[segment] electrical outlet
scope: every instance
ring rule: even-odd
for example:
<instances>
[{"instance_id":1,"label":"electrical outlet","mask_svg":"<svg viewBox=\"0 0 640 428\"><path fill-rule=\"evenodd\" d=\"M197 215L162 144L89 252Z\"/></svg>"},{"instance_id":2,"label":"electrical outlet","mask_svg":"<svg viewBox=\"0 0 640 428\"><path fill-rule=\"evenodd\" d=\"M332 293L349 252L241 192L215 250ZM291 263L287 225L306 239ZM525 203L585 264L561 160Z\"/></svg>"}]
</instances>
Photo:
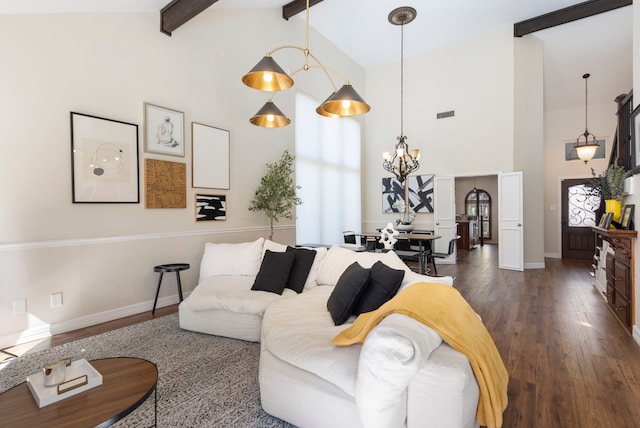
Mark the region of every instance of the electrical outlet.
<instances>
[{"instance_id":1,"label":"electrical outlet","mask_svg":"<svg viewBox=\"0 0 640 428\"><path fill-rule=\"evenodd\" d=\"M51 293L51 306L52 308L61 307L63 304L63 296L62 292Z\"/></svg>"},{"instance_id":2,"label":"electrical outlet","mask_svg":"<svg viewBox=\"0 0 640 428\"><path fill-rule=\"evenodd\" d=\"M22 298L21 299L17 299L13 300L13 313L14 315L27 313L26 312L26 299Z\"/></svg>"}]
</instances>

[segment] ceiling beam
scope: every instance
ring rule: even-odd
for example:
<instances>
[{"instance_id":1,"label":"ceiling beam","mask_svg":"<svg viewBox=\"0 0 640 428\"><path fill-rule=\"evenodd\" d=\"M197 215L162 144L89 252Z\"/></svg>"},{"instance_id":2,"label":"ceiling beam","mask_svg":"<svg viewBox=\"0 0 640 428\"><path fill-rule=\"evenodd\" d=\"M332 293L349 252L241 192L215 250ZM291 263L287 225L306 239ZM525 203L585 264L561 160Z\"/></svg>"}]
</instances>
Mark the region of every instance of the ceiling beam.
<instances>
[{"instance_id":1,"label":"ceiling beam","mask_svg":"<svg viewBox=\"0 0 640 428\"><path fill-rule=\"evenodd\" d=\"M172 32L191 19L196 16L218 0L174 0L161 9L160 13L161 17L160 22L160 30L161 32L170 36Z\"/></svg>"},{"instance_id":2,"label":"ceiling beam","mask_svg":"<svg viewBox=\"0 0 640 428\"><path fill-rule=\"evenodd\" d=\"M585 2L571 6L526 20L514 24L514 37L520 37L538 31L592 16L627 6L632 5L633 0L590 0Z\"/></svg>"},{"instance_id":3,"label":"ceiling beam","mask_svg":"<svg viewBox=\"0 0 640 428\"><path fill-rule=\"evenodd\" d=\"M293 16L301 12L306 10L306 0L294 0L287 4L282 7L282 11L283 19L288 20ZM309 0L309 6L311 7L323 1L324 0Z\"/></svg>"}]
</instances>

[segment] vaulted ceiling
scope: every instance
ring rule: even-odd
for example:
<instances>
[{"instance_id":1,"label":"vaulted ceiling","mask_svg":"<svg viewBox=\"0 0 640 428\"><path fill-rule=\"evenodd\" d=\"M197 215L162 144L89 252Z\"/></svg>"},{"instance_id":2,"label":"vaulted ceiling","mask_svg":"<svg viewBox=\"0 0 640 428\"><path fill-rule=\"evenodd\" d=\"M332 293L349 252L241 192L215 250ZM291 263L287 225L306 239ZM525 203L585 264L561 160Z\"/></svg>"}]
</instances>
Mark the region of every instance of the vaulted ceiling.
<instances>
[{"instance_id":1,"label":"vaulted ceiling","mask_svg":"<svg viewBox=\"0 0 640 428\"><path fill-rule=\"evenodd\" d=\"M310 13L310 25L366 69L399 60L399 36L397 27L388 23L387 16L392 9L401 6L412 6L418 11L416 20L405 28L405 58L488 31L582 3L575 0L466 0L447 1L411 0L309 0L313 6ZM545 42L545 110L556 110L575 107L584 102L584 83L581 77L586 72L592 73L589 82L589 104L609 102L617 95L632 89L632 7L622 7L615 10L539 31L532 34ZM194 16L206 8L282 8L285 15L304 9L307 0L177 0L173 2L166 0L0 0L0 13L68 13L72 12L159 11L169 3L174 3ZM589 0L583 7L594 9L628 4L632 0ZM171 31L179 31L180 24L174 22ZM291 19L305 19L303 12Z\"/></svg>"}]
</instances>

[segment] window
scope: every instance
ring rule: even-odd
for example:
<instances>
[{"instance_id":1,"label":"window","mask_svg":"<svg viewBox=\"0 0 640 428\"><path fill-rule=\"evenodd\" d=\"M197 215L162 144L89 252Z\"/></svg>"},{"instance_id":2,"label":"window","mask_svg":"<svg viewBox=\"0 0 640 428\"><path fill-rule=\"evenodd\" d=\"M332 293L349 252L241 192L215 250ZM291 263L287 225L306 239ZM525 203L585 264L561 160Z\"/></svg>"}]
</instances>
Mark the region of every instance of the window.
<instances>
[{"instance_id":1,"label":"window","mask_svg":"<svg viewBox=\"0 0 640 428\"><path fill-rule=\"evenodd\" d=\"M596 225L596 212L600 205L600 197L591 193L591 187L583 184L579 184L568 187L568 212L567 214L569 227L590 227Z\"/></svg>"},{"instance_id":2,"label":"window","mask_svg":"<svg viewBox=\"0 0 640 428\"><path fill-rule=\"evenodd\" d=\"M491 198L487 191L474 188L466 197L465 201L466 207L466 214L472 216L479 216L478 221L480 229L480 236L484 239L491 240Z\"/></svg>"},{"instance_id":3,"label":"window","mask_svg":"<svg viewBox=\"0 0 640 428\"><path fill-rule=\"evenodd\" d=\"M297 207L296 232L296 243L301 244L308 243L337 244L343 241L342 231L347 230L361 231L361 133L359 121L351 119L330 119L318 115L315 110L320 102L299 91L296 95L295 138L295 162L296 184L302 187L297 191L304 204Z\"/></svg>"}]
</instances>

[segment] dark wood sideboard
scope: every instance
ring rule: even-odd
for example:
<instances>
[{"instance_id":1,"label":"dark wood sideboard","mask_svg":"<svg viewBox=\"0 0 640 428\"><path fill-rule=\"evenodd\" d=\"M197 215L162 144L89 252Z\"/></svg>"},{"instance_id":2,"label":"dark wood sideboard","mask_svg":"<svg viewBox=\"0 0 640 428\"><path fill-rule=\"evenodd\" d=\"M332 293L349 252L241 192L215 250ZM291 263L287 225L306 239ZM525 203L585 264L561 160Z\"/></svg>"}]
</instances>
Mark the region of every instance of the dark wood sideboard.
<instances>
[{"instance_id":1,"label":"dark wood sideboard","mask_svg":"<svg viewBox=\"0 0 640 428\"><path fill-rule=\"evenodd\" d=\"M631 335L635 321L634 304L635 297L634 276L634 241L637 236L637 231L610 229L605 229L597 227L591 227L596 235L596 253L593 260L597 263L605 259L606 289L604 293L608 306ZM609 242L609 248L614 251L603 251L602 241Z\"/></svg>"}]
</instances>

